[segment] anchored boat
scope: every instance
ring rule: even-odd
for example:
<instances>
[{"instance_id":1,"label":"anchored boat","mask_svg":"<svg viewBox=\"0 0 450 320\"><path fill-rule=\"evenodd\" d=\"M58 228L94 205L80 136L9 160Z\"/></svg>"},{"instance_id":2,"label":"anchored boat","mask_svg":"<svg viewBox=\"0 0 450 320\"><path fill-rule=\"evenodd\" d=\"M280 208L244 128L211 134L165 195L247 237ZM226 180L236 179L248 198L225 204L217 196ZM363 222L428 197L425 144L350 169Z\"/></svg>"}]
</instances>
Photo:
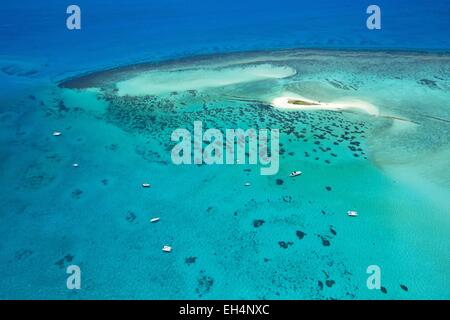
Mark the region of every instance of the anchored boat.
<instances>
[{"instance_id":1,"label":"anchored boat","mask_svg":"<svg viewBox=\"0 0 450 320\"><path fill-rule=\"evenodd\" d=\"M295 177L300 175L303 173L300 171L295 171L289 174L291 175L288 176L292 177Z\"/></svg>"},{"instance_id":2,"label":"anchored boat","mask_svg":"<svg viewBox=\"0 0 450 320\"><path fill-rule=\"evenodd\" d=\"M348 216L353 217L357 217L358 215L357 211L351 211L353 210L347 212L347 214Z\"/></svg>"}]
</instances>

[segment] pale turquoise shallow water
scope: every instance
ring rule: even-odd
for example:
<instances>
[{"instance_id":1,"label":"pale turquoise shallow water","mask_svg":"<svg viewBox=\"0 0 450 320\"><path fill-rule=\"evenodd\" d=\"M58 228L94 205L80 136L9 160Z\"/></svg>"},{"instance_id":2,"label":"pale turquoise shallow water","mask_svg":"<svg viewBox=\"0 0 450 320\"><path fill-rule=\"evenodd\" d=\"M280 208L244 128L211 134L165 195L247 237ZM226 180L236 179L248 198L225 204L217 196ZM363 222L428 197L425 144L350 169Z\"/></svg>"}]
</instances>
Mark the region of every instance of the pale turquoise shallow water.
<instances>
[{"instance_id":1,"label":"pale turquoise shallow water","mask_svg":"<svg viewBox=\"0 0 450 320\"><path fill-rule=\"evenodd\" d=\"M152 66L142 65L132 71L120 69L100 76L74 80L76 84L94 86L96 90L61 88L50 80L0 75L10 87L2 88L1 169L2 173L0 267L1 275L0 298L183 298L351 299L450 298L449 176L448 172L450 104L450 55L418 53L353 52L292 50L202 57ZM170 133L179 126L191 129L194 120L202 120L207 126L224 130L228 128L280 128L282 151L279 174L261 177L258 166L175 166L170 161ZM213 87L202 87L194 91L163 92L158 96L123 97L115 88L116 83L141 74L145 69L170 70L175 83L180 69L220 70L231 65L236 68L260 65L295 69L297 74ZM357 113L323 111L293 112L279 111L269 106L268 101L286 90L321 102L353 97L372 103L380 109L381 116L375 117ZM65 266L76 263L82 270L82 291L67 291ZM366 268L374 263L382 269L382 284L388 293L368 290ZM286 176L299 168L305 174L292 180ZM359 210L360 216L353 220L345 214L350 209ZM167 255L160 250L163 244L173 245L173 252ZM139 187L144 180L153 184L149 190ZM152 216L162 217L156 225L148 223ZM51 135L55 129L64 132L59 138ZM223 73L228 77L239 78L239 73ZM265 220L261 226L255 227L254 220ZM298 230L306 234L301 240L297 234Z\"/></svg>"}]
</instances>

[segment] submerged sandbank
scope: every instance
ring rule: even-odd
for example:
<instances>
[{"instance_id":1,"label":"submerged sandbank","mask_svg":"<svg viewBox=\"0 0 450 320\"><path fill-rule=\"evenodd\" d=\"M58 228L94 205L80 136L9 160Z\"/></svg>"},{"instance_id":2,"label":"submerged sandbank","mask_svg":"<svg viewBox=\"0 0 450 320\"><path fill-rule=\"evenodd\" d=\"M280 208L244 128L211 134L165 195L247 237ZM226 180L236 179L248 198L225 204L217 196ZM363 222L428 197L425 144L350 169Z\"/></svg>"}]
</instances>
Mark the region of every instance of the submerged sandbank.
<instances>
[{"instance_id":1,"label":"submerged sandbank","mask_svg":"<svg viewBox=\"0 0 450 320\"><path fill-rule=\"evenodd\" d=\"M296 70L287 66L278 66L267 63L262 64L255 64L218 68L196 68L185 70L166 70L146 72L126 80L118 82L116 86L119 96L129 95L131 96L154 95L163 94L175 91L199 90L237 84L270 79L280 79L289 77L296 74Z\"/></svg>"}]
</instances>

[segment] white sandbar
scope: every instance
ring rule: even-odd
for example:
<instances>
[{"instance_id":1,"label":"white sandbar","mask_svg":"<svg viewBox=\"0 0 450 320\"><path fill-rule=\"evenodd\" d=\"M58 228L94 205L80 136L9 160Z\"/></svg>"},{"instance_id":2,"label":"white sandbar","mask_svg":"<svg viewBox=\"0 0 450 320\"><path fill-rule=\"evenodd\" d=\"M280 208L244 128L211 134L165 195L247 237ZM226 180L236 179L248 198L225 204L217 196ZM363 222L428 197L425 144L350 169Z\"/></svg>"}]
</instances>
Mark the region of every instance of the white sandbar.
<instances>
[{"instance_id":1,"label":"white sandbar","mask_svg":"<svg viewBox=\"0 0 450 320\"><path fill-rule=\"evenodd\" d=\"M298 95L294 96L282 96L276 98L271 101L271 105L276 108L288 110L328 110L339 111L351 109L355 110L359 110L375 116L379 115L379 111L377 107L367 102L359 100L351 99L343 100L336 102L323 102L311 100Z\"/></svg>"}]
</instances>

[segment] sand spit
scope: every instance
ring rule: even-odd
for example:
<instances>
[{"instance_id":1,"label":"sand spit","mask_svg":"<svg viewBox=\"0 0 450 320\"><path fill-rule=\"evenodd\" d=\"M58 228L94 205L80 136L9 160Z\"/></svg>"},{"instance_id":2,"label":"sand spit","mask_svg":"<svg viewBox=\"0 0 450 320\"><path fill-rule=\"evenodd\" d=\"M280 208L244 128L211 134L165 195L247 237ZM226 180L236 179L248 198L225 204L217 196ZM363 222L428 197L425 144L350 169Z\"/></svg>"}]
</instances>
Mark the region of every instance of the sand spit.
<instances>
[{"instance_id":1,"label":"sand spit","mask_svg":"<svg viewBox=\"0 0 450 320\"><path fill-rule=\"evenodd\" d=\"M379 115L379 111L377 107L369 103L364 101L351 99L347 100L342 100L338 102L326 102L316 101L309 99L297 95L295 96L284 96L278 97L272 100L271 103L272 106L279 109L292 110L331 110L335 111L352 110L362 111L370 115L377 116Z\"/></svg>"}]
</instances>

